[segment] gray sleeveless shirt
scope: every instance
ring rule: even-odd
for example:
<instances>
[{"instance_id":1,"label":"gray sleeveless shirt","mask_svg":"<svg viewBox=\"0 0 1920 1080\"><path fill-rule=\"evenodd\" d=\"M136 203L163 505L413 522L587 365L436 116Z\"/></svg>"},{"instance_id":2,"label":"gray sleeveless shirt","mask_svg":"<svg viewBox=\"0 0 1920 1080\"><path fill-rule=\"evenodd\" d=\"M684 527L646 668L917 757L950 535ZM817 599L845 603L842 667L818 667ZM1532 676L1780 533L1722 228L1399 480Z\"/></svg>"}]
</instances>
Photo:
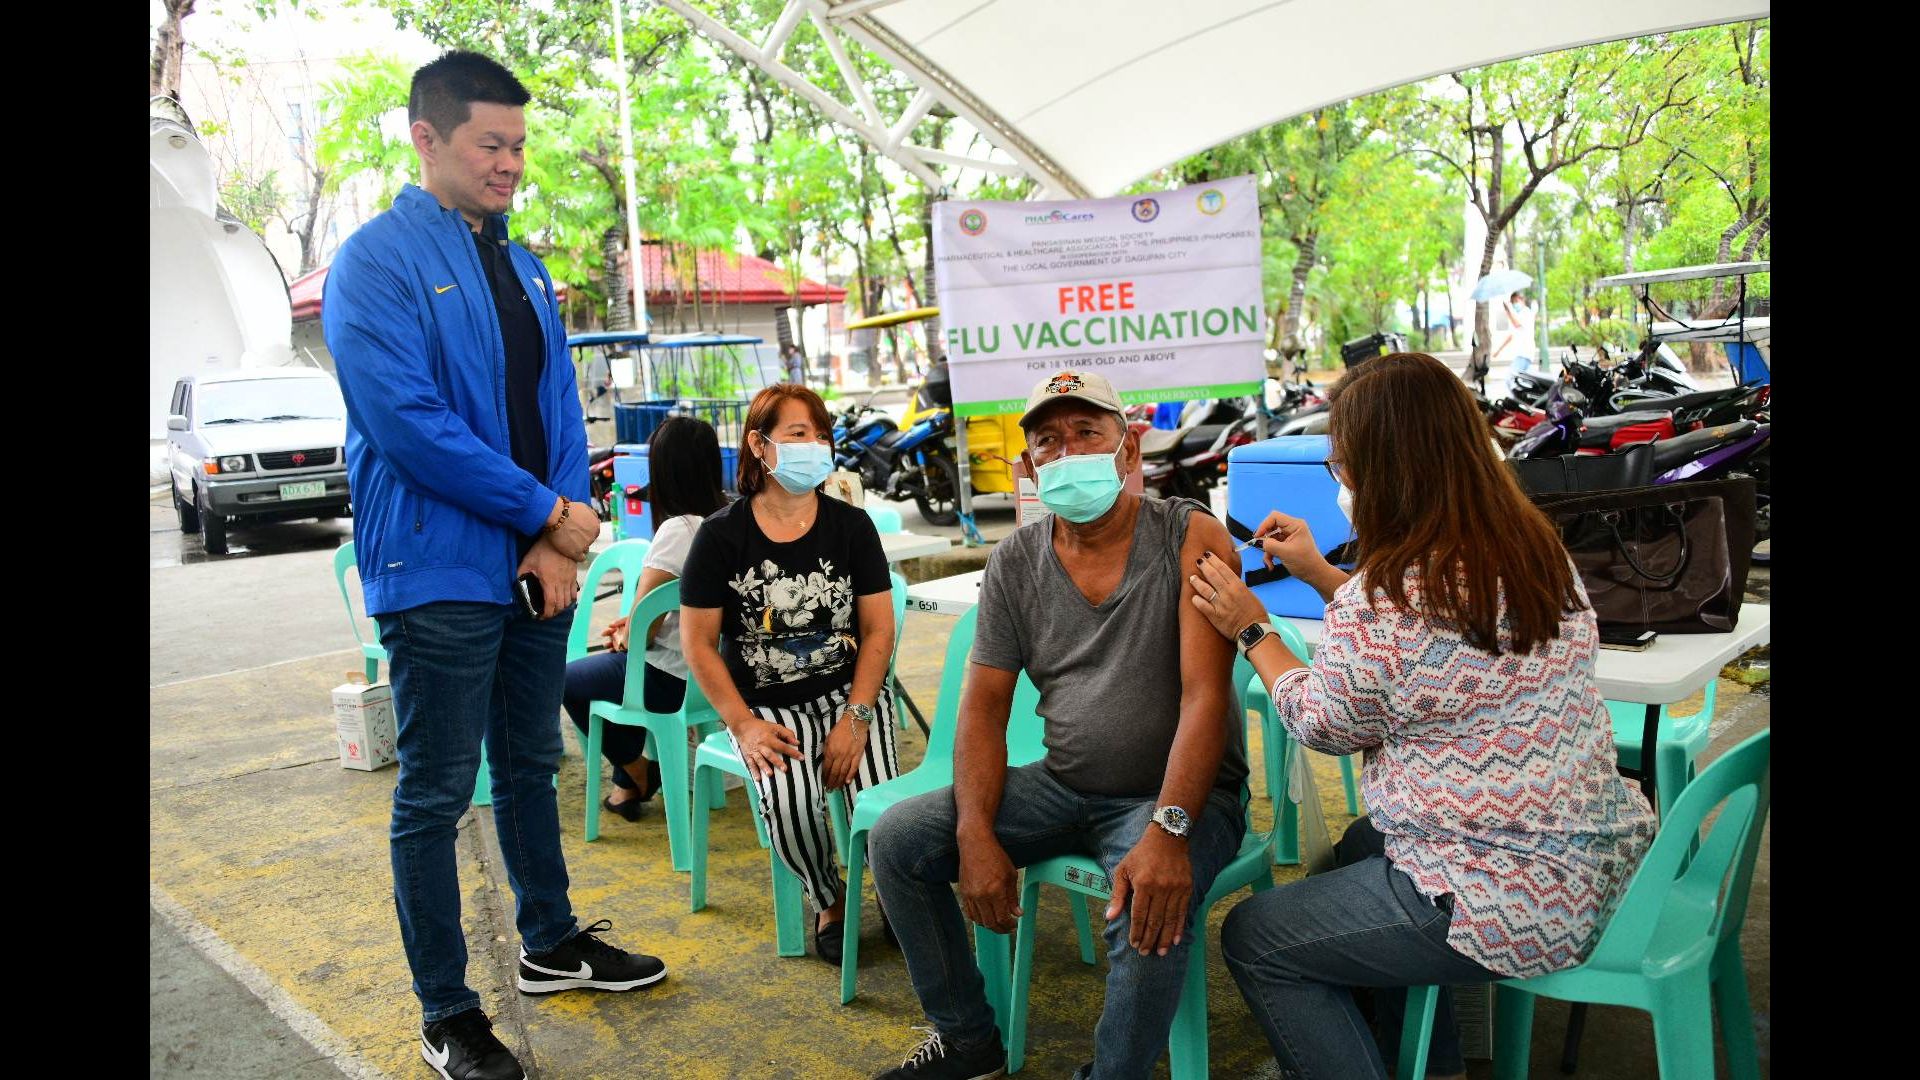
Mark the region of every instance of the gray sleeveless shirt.
<instances>
[{"instance_id":1,"label":"gray sleeveless shirt","mask_svg":"<svg viewBox=\"0 0 1920 1080\"><path fill-rule=\"evenodd\" d=\"M1023 526L998 544L989 559L981 589L972 662L1008 671L1025 670L1040 693L1038 712L1045 719L1046 769L1066 786L1083 794L1153 798L1161 789L1180 715L1181 691L1179 610L1183 573L1178 561L1191 513L1202 508L1191 500L1143 498L1120 586L1098 607L1090 604L1071 579L1051 545L1051 517ZM1230 689L1226 747L1214 786L1237 797L1247 774L1244 719L1239 715L1239 695Z\"/></svg>"}]
</instances>

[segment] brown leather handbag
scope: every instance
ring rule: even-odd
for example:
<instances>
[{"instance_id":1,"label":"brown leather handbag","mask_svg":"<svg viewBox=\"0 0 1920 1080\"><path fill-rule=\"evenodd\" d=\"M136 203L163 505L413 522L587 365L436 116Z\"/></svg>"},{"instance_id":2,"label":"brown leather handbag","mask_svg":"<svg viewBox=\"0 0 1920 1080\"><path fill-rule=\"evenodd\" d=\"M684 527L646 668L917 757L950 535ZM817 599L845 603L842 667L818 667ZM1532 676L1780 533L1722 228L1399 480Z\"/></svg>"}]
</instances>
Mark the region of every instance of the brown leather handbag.
<instances>
[{"instance_id":1,"label":"brown leather handbag","mask_svg":"<svg viewBox=\"0 0 1920 1080\"><path fill-rule=\"evenodd\" d=\"M1754 479L1739 477L1586 493L1539 495L1533 501L1553 520L1583 581L1600 626L1672 634L1726 632L1735 626L1744 594L1755 533Z\"/></svg>"}]
</instances>

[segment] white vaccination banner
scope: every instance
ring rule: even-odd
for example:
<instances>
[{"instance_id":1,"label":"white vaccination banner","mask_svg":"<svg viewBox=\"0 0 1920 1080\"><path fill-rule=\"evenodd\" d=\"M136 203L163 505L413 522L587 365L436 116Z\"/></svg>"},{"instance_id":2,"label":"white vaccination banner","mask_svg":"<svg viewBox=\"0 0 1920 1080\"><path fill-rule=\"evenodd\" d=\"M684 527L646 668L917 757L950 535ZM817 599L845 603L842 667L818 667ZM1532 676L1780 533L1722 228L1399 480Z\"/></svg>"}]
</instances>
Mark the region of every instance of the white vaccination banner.
<instances>
[{"instance_id":1,"label":"white vaccination banner","mask_svg":"<svg viewBox=\"0 0 1920 1080\"><path fill-rule=\"evenodd\" d=\"M1155 194L1066 202L941 202L934 207L935 263L955 410L960 416L1023 411L1031 387L1054 370L1083 369L1106 375L1128 403L1259 394L1266 374L1259 207L1254 179L1245 175Z\"/></svg>"}]
</instances>

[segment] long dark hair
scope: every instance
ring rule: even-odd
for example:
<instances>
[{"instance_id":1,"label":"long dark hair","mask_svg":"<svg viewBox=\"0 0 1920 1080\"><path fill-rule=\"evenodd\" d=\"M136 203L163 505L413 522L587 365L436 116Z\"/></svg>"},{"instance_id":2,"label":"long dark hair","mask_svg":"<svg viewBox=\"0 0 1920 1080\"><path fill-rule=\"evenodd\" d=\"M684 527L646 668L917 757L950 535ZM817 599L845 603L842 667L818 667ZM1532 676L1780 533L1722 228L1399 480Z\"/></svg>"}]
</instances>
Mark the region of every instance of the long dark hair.
<instances>
[{"instance_id":1,"label":"long dark hair","mask_svg":"<svg viewBox=\"0 0 1920 1080\"><path fill-rule=\"evenodd\" d=\"M1373 359L1338 382L1329 396L1333 455L1354 491L1354 524L1363 549L1356 570L1397 606L1409 607L1405 576L1410 567L1418 571L1424 614L1455 625L1475 648L1498 653L1500 604L1503 597L1511 628L1510 651L1524 653L1557 636L1563 614L1581 607L1567 553L1554 526L1527 498L1496 452L1486 423L1465 384L1438 359L1423 353L1397 353Z\"/></svg>"},{"instance_id":2,"label":"long dark hair","mask_svg":"<svg viewBox=\"0 0 1920 1080\"><path fill-rule=\"evenodd\" d=\"M721 477L721 459L715 430L708 422L694 417L678 416L665 419L649 439L649 479L647 499L654 529L675 517L691 514L704 518L724 507L727 501Z\"/></svg>"}]
</instances>

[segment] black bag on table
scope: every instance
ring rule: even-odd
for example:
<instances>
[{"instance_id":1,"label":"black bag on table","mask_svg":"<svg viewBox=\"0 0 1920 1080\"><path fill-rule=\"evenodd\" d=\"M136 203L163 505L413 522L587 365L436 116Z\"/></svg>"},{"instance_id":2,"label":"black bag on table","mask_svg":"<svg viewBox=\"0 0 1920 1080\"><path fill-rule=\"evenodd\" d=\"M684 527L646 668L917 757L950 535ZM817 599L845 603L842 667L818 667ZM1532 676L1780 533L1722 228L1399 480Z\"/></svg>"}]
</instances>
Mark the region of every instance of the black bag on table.
<instances>
[{"instance_id":1,"label":"black bag on table","mask_svg":"<svg viewBox=\"0 0 1920 1080\"><path fill-rule=\"evenodd\" d=\"M1755 482L1751 477L1737 476L1724 479L1581 493L1536 495L1533 500L1554 523L1585 585L1600 627L1671 634L1727 632L1736 624L1745 590L1755 533Z\"/></svg>"},{"instance_id":2,"label":"black bag on table","mask_svg":"<svg viewBox=\"0 0 1920 1080\"><path fill-rule=\"evenodd\" d=\"M1510 459L1508 463L1522 487L1531 496L1577 492L1591 492L1649 486L1653 479L1653 442L1635 445L1621 452L1598 455L1569 454L1560 456L1525 459Z\"/></svg>"}]
</instances>

